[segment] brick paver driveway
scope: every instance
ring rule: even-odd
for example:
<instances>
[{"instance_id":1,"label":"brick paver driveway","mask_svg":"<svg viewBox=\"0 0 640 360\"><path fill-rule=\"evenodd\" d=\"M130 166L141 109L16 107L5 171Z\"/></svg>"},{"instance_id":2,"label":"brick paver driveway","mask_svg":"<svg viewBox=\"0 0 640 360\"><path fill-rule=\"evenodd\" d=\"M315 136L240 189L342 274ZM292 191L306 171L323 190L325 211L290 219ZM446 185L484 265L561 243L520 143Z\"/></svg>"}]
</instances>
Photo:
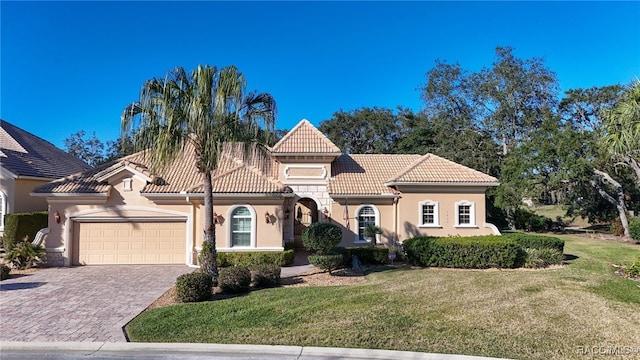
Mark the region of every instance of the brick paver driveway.
<instances>
[{"instance_id":1,"label":"brick paver driveway","mask_svg":"<svg viewBox=\"0 0 640 360\"><path fill-rule=\"evenodd\" d=\"M90 266L66 268L52 268L42 269L27 275L2 281L0 285L0 341L104 341L113 342L126 341L121 328L137 315L173 285L177 276L194 270L182 265L124 265L120 266Z\"/></svg>"}]
</instances>

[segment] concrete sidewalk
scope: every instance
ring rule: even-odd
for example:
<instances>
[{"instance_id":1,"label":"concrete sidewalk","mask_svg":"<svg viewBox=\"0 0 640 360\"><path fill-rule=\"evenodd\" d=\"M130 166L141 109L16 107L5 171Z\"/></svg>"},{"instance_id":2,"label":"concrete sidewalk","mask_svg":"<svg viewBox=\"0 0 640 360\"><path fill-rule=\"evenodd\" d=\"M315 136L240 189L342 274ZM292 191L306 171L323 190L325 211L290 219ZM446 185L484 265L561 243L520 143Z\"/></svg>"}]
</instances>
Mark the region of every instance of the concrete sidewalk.
<instances>
[{"instance_id":1,"label":"concrete sidewalk","mask_svg":"<svg viewBox=\"0 0 640 360\"><path fill-rule=\"evenodd\" d=\"M208 358L223 358L282 359L393 359L428 360L500 360L495 358L447 354L438 354L402 351L343 348L334 348L291 346L214 344L188 343L122 343L100 342L63 342L53 343L31 342L0 342L0 353L3 357L12 354L26 353L31 354L45 353L49 354L54 353L63 355L70 354L77 356L83 354L92 358L130 358L143 357L147 358L151 355L158 354L158 358L167 359L176 357L190 356L200 357L204 355Z\"/></svg>"}]
</instances>

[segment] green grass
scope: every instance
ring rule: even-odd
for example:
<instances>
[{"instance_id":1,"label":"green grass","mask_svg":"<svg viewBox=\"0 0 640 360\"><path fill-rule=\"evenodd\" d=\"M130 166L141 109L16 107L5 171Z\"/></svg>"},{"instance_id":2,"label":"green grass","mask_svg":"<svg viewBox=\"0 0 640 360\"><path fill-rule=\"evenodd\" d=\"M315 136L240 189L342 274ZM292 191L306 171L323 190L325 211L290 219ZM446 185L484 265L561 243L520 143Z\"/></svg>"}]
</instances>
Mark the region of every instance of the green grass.
<instances>
[{"instance_id":1,"label":"green grass","mask_svg":"<svg viewBox=\"0 0 640 360\"><path fill-rule=\"evenodd\" d=\"M577 257L566 266L542 270L507 270L395 269L367 274L367 283L345 287L302 287L267 289L230 299L204 303L178 305L144 312L126 327L131 341L237 343L366 348L386 349L530 359L581 358L578 346L640 346L640 283L618 277L613 272L611 265L629 262L640 256L640 246L572 236L561 236L566 242L565 253Z\"/></svg>"},{"instance_id":2,"label":"green grass","mask_svg":"<svg viewBox=\"0 0 640 360\"><path fill-rule=\"evenodd\" d=\"M566 208L562 205L542 205L528 209L539 215L547 217L555 221L558 216L564 221L569 221L568 226L577 227L589 227L590 225L588 219L584 219L579 216L574 217L576 218L566 216Z\"/></svg>"}]
</instances>

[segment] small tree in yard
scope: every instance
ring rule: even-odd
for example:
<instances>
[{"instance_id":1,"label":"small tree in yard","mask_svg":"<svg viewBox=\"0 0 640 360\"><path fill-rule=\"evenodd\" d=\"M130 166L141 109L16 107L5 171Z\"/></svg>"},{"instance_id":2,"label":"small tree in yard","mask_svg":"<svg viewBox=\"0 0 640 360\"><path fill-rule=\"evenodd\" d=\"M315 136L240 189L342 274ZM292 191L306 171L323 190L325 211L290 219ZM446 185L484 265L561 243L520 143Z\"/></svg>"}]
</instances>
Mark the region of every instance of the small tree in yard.
<instances>
[{"instance_id":1,"label":"small tree in yard","mask_svg":"<svg viewBox=\"0 0 640 360\"><path fill-rule=\"evenodd\" d=\"M302 236L304 247L313 254L309 256L309 262L315 266L332 274L332 270L342 266L343 258L341 254L332 253L340 242L342 237L342 230L336 225L329 223L313 223L303 231Z\"/></svg>"},{"instance_id":2,"label":"small tree in yard","mask_svg":"<svg viewBox=\"0 0 640 360\"><path fill-rule=\"evenodd\" d=\"M376 236L383 233L382 229L374 224L370 224L365 228L364 232L364 236L369 239L372 245L376 245Z\"/></svg>"}]
</instances>

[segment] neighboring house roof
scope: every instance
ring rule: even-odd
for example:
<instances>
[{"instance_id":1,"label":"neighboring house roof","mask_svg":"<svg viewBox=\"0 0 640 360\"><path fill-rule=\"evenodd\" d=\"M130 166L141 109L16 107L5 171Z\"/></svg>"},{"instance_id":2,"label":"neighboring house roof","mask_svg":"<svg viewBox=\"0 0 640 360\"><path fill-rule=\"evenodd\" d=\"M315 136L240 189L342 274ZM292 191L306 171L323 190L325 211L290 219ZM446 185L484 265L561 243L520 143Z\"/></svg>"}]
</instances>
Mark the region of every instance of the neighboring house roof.
<instances>
[{"instance_id":1,"label":"neighboring house roof","mask_svg":"<svg viewBox=\"0 0 640 360\"><path fill-rule=\"evenodd\" d=\"M334 196L359 195L389 195L400 193L394 186L399 185L484 185L488 186L497 185L498 180L491 176L432 154L420 155L374 154L352 154L339 156L332 165L332 180L329 185L329 193Z\"/></svg>"},{"instance_id":2,"label":"neighboring house roof","mask_svg":"<svg viewBox=\"0 0 640 360\"><path fill-rule=\"evenodd\" d=\"M4 120L0 120L0 163L2 167L19 177L33 177L49 179L57 179L75 173L90 169L90 166L73 156L59 149L47 141L15 126Z\"/></svg>"},{"instance_id":3,"label":"neighboring house roof","mask_svg":"<svg viewBox=\"0 0 640 360\"><path fill-rule=\"evenodd\" d=\"M154 194L203 193L202 178L198 173L195 164L195 153L192 147L187 147L184 153L158 174L152 173L145 164L147 160L142 152L131 155L81 174L71 176L37 187L33 192L42 194L59 193L88 194L107 193L111 187L104 181L100 181L107 175L128 168L152 179L140 192L146 194ZM212 173L213 187L214 193L242 193L265 194L290 193L291 189L273 177L278 168L271 159L261 168L247 164L233 156L233 150L229 150L222 155L217 170Z\"/></svg>"},{"instance_id":4,"label":"neighboring house roof","mask_svg":"<svg viewBox=\"0 0 640 360\"><path fill-rule=\"evenodd\" d=\"M270 149L275 156L280 153L291 154L309 153L310 154L328 154L339 155L342 153L340 149L306 119L303 119L279 141Z\"/></svg>"}]
</instances>

